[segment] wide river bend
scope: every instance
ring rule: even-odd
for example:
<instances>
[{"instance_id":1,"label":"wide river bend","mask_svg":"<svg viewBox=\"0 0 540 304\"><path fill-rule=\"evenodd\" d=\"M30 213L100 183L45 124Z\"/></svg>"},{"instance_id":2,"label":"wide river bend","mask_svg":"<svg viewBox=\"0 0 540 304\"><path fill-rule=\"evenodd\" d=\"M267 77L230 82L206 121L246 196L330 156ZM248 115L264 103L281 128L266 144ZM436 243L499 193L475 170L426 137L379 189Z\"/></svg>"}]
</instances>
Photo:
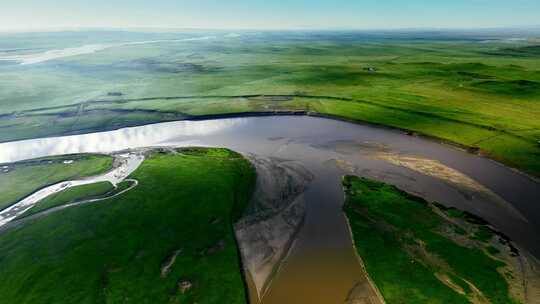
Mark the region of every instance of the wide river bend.
<instances>
[{"instance_id":1,"label":"wide river bend","mask_svg":"<svg viewBox=\"0 0 540 304\"><path fill-rule=\"evenodd\" d=\"M429 140L407 135L400 131L321 118L302 116L272 116L170 122L96 133L0 143L0 163L4 163L44 156L90 152L110 152L150 146L215 146L226 147L242 153L300 161L316 177L305 194L308 203L306 219L288 259L270 287L263 303L333 303L338 299L345 299L361 270L354 254L346 222L341 209L344 198L340 178L345 174L353 174L382 180L430 200L469 211L483 218L512 239L519 246L540 258L540 184L527 176L491 160L478 156Z\"/></svg>"}]
</instances>

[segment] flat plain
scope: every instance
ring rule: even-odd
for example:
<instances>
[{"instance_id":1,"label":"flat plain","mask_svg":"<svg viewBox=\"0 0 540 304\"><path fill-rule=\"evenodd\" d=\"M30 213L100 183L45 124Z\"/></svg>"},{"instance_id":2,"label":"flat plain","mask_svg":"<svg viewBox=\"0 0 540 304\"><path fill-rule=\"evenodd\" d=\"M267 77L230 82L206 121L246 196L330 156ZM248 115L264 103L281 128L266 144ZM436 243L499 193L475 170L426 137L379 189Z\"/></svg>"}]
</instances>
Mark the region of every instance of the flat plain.
<instances>
[{"instance_id":1,"label":"flat plain","mask_svg":"<svg viewBox=\"0 0 540 304\"><path fill-rule=\"evenodd\" d=\"M429 137L496 160L535 176L540 176L540 38L515 39L515 34L488 32L469 33L455 32L241 32L147 33L98 31L19 34L0 34L0 142L94 132L168 121L252 115L296 114L321 116L400 129L408 135ZM223 303L246 303L247 291L233 225L241 216L255 188L256 173L249 161L236 152L219 148L147 149L143 164L116 188L106 182L73 187L45 198L19 217L20 222L0 232L0 277L9 279L0 284L0 303ZM466 212L427 201L377 181L347 175L344 179L346 199L344 209L353 238L353 245L374 284L388 303L537 303L528 295L540 289L538 274L526 273L527 252L518 250L511 241L486 222ZM113 167L113 155L80 155L55 156L0 165L0 211L46 185L103 173ZM48 212L52 208L97 198L96 202Z\"/></svg>"},{"instance_id":2,"label":"flat plain","mask_svg":"<svg viewBox=\"0 0 540 304\"><path fill-rule=\"evenodd\" d=\"M518 40L495 34L425 33L394 34L355 32L247 32L232 36L222 33L197 33L198 37L210 35L206 40L182 41L173 39L194 35L165 33L161 34L114 33L90 33L85 35L74 33L59 33L54 45L38 33L30 43L27 36L0 36L0 52L10 49L17 51L21 45L34 44L37 49L60 48L76 43L170 39L168 43L124 44L89 54L67 57L35 64L21 65L14 61L0 61L0 141L9 141L29 138L96 131L157 122L225 114L241 114L251 112L301 111L400 128L464 146L537 176L540 171L540 42L534 39Z\"/></svg>"}]
</instances>

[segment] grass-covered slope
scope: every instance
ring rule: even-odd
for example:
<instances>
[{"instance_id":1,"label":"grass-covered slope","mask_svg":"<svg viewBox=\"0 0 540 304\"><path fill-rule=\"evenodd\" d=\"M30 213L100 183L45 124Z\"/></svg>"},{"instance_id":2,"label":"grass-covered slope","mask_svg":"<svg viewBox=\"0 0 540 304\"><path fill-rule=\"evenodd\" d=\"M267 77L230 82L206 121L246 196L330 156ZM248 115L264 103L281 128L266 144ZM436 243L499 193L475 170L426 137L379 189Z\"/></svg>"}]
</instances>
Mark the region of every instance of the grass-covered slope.
<instances>
[{"instance_id":1,"label":"grass-covered slope","mask_svg":"<svg viewBox=\"0 0 540 304\"><path fill-rule=\"evenodd\" d=\"M362 178L348 176L343 180L347 195L345 211L349 220L356 248L363 261L370 276L381 292L388 304L457 303L498 303L502 304L519 303L511 294L508 279L500 269L506 264L492 256L497 251L486 243L494 236L483 226L470 226L473 230L464 229L444 216L445 213L438 213L433 205L386 184ZM452 210L448 216L462 217L458 210Z\"/></svg>"},{"instance_id":2,"label":"grass-covered slope","mask_svg":"<svg viewBox=\"0 0 540 304\"><path fill-rule=\"evenodd\" d=\"M32 160L18 162L6 165L0 165L6 169L0 170L0 211L39 189L52 184L62 181L100 174L112 168L112 157L103 155L70 155L67 156L43 158ZM64 163L65 159L73 162Z\"/></svg>"},{"instance_id":3,"label":"grass-covered slope","mask_svg":"<svg viewBox=\"0 0 540 304\"><path fill-rule=\"evenodd\" d=\"M138 186L119 196L98 203L69 208L26 223L21 227L0 234L0 276L3 282L0 286L0 303L245 303L245 294L238 254L233 234L232 221L240 215L251 193L255 177L255 173L249 162L236 153L221 149L185 149L174 155L159 153L152 154L131 177L140 181Z\"/></svg>"}]
</instances>

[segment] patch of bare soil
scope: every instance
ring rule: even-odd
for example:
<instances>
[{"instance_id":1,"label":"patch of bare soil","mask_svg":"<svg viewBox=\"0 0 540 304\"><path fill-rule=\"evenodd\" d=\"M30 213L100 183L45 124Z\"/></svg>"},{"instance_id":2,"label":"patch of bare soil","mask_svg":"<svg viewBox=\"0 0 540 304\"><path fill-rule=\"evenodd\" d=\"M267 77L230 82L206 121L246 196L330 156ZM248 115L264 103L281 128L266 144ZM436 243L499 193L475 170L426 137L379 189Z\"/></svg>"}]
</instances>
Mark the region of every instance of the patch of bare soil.
<instances>
[{"instance_id":1,"label":"patch of bare soil","mask_svg":"<svg viewBox=\"0 0 540 304\"><path fill-rule=\"evenodd\" d=\"M379 296L373 292L373 288L369 281L365 280L356 284L350 292L344 304L377 304L384 303Z\"/></svg>"},{"instance_id":2,"label":"patch of bare soil","mask_svg":"<svg viewBox=\"0 0 540 304\"><path fill-rule=\"evenodd\" d=\"M471 198L477 196L483 197L505 208L511 214L515 217L527 222L526 218L514 207L492 191L468 176L454 169L447 166L436 160L413 156L409 156L392 153L381 152L375 154L377 159L383 160L395 165L404 167L422 174L443 180L443 181L456 187L466 197Z\"/></svg>"},{"instance_id":3,"label":"patch of bare soil","mask_svg":"<svg viewBox=\"0 0 540 304\"><path fill-rule=\"evenodd\" d=\"M175 251L169 256L161 263L161 277L163 278L167 277L168 273L169 273L171 268L174 264L178 256L182 251L182 249L179 249Z\"/></svg>"}]
</instances>

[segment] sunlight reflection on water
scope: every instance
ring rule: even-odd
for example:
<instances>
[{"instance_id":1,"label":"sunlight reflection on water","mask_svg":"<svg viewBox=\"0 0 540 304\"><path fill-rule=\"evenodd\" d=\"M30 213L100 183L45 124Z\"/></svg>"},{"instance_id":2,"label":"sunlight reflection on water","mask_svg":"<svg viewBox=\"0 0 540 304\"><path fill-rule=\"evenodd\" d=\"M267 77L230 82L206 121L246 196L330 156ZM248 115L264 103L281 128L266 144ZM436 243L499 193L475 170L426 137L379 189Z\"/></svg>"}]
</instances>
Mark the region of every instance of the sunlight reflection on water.
<instances>
[{"instance_id":1,"label":"sunlight reflection on water","mask_svg":"<svg viewBox=\"0 0 540 304\"><path fill-rule=\"evenodd\" d=\"M245 119L221 119L219 120L195 121L182 121L156 124L122 129L113 131L58 137L45 138L3 143L0 144L0 163L11 162L25 159L56 155L91 152L100 152L104 153L122 150L130 148L165 145L174 138L174 143L187 142L197 145L198 137L205 136L245 124Z\"/></svg>"}]
</instances>

